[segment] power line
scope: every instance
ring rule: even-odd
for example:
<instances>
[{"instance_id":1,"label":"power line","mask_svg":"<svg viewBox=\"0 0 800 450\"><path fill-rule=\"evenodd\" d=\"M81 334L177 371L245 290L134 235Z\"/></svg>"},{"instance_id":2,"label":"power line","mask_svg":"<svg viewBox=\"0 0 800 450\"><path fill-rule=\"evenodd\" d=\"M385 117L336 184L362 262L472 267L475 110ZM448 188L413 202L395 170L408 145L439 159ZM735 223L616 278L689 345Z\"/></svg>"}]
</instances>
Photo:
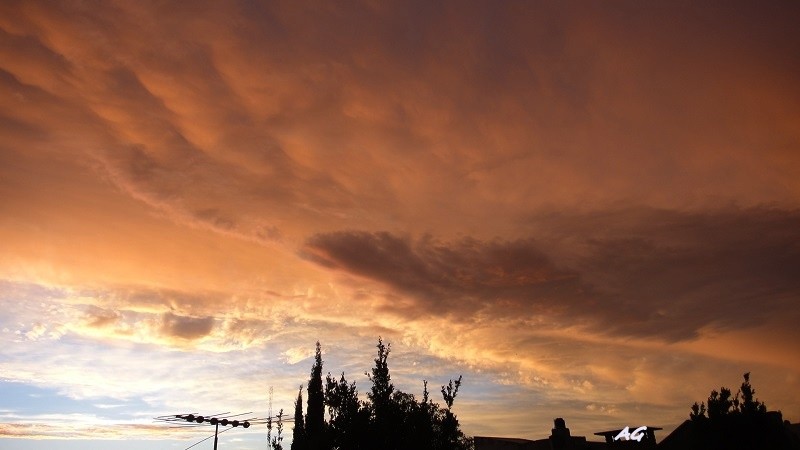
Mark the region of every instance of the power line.
<instances>
[{"instance_id":1,"label":"power line","mask_svg":"<svg viewBox=\"0 0 800 450\"><path fill-rule=\"evenodd\" d=\"M229 428L224 430L220 433L215 432L215 434L207 437L190 446L183 450L187 450L200 444L200 443L204 442L213 437L215 438L220 434L231 430L234 428ZM216 444L215 447L216 449Z\"/></svg>"}]
</instances>

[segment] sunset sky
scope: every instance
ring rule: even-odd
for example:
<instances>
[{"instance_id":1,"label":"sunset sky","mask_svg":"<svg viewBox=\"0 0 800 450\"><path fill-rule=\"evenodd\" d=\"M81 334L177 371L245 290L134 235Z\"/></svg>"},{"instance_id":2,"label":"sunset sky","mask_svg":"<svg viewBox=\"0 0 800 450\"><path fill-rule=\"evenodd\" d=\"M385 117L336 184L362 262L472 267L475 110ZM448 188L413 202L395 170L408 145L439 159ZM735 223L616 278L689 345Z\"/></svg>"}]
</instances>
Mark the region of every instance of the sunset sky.
<instances>
[{"instance_id":1,"label":"sunset sky","mask_svg":"<svg viewBox=\"0 0 800 450\"><path fill-rule=\"evenodd\" d=\"M661 427L660 440L688 417L689 407L723 385L736 390L748 370L758 398L793 422L800 422L800 10L798 1L356 1L334 2L274 1L3 1L0 7L0 448L183 449L209 435L210 429L177 432L151 420L154 416L186 412L267 414L273 386L273 411L292 411L297 389L308 380L316 340L323 345L324 372L345 373L365 399L378 336L391 343L390 368L396 387L420 396L424 379L432 389L464 375L454 409L466 434L543 439L560 416L576 436L641 424ZM222 449L264 449L265 429L256 427L219 436Z\"/></svg>"}]
</instances>

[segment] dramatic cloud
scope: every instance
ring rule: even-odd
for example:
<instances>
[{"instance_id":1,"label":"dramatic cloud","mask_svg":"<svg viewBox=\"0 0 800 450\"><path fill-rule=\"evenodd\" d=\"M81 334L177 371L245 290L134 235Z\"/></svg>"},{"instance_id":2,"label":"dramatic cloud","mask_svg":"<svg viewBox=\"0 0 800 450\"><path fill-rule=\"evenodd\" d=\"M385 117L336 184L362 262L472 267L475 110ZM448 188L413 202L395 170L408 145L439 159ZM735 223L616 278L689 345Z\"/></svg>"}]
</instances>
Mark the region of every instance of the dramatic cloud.
<instances>
[{"instance_id":1,"label":"dramatic cloud","mask_svg":"<svg viewBox=\"0 0 800 450\"><path fill-rule=\"evenodd\" d=\"M466 239L453 243L440 243L427 236L416 242L386 233L341 232L314 236L308 243L305 252L308 258L327 267L344 269L355 274L385 283L403 293L419 298L421 302L404 306L410 315L433 314L449 314L460 321L488 312L493 315L513 316L519 313L518 308L527 309L529 313L557 303L555 292L561 291L561 300L580 295L580 284L575 274L557 269L536 247L532 241L500 242L481 242L474 239Z\"/></svg>"},{"instance_id":2,"label":"dramatic cloud","mask_svg":"<svg viewBox=\"0 0 800 450\"><path fill-rule=\"evenodd\" d=\"M540 437L548 434L556 411L577 435L620 426L645 416L669 430L686 417L688 405L750 370L763 400L795 422L800 413L800 369L797 356L800 285L800 83L800 9L795 2L701 4L677 1L662 4L561 2L516 3L403 1L325 5L318 2L101 2L12 0L0 2L0 357L0 396L18 399L0 412L0 433L13 436L82 438L115 420L121 427L112 436L155 436L139 419L175 410L253 410L266 402L266 386L274 385L275 409L288 407L308 374L308 356L319 339L329 368L365 383L377 335L393 342L393 381L417 393L422 379L443 381L463 372L466 381L456 408L467 433ZM46 422L70 413L75 434ZM94 404L124 404L119 408L95 408Z\"/></svg>"},{"instance_id":3,"label":"dramatic cloud","mask_svg":"<svg viewBox=\"0 0 800 450\"><path fill-rule=\"evenodd\" d=\"M533 240L483 242L469 238L454 242L438 242L429 236L413 241L387 233L341 232L313 236L306 245L306 257L320 264L384 283L399 293L418 299L415 303L398 305L412 317L422 314L448 314L462 322L486 315L501 318L545 315L564 323L577 322L599 333L626 336L655 337L670 341L695 338L703 328L739 329L761 325L778 311L789 311L800 293L800 247L797 242L800 214L796 211L757 209L695 213L642 209L587 216L564 216L542 221L549 227L548 244L538 244ZM571 248L562 248L567 239ZM547 246L554 256L545 254Z\"/></svg>"}]
</instances>

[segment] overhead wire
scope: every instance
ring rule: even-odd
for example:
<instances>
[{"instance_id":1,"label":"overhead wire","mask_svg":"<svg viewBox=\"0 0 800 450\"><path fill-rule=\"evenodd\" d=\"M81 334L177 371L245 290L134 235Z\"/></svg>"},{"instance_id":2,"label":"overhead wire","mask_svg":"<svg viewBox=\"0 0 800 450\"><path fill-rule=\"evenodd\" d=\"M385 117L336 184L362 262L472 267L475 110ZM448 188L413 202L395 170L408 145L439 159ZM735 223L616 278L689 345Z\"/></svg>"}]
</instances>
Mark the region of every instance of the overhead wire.
<instances>
[{"instance_id":1,"label":"overhead wire","mask_svg":"<svg viewBox=\"0 0 800 450\"><path fill-rule=\"evenodd\" d=\"M231 430L235 428L229 428L214 434L206 438L205 438L190 446L183 450L187 450L197 445L223 433Z\"/></svg>"}]
</instances>

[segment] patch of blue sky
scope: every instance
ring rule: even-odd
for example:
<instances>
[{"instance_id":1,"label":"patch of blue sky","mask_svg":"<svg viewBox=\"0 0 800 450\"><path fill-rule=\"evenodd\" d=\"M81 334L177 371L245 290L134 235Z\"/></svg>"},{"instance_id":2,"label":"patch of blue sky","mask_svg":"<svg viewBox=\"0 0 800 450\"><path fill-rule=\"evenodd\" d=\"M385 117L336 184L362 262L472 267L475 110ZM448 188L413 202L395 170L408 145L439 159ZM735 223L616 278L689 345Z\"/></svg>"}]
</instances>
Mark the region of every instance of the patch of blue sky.
<instances>
[{"instance_id":1,"label":"patch of blue sky","mask_svg":"<svg viewBox=\"0 0 800 450\"><path fill-rule=\"evenodd\" d=\"M0 405L0 414L4 415L11 414L17 416L33 416L41 414L70 414L75 413L90 414L112 420L132 420L132 411L147 411L153 408L143 401L138 399L121 400L117 398L99 397L83 399L76 399L62 393L57 389L40 387L25 383L18 382L0 381L0 397L3 401Z\"/></svg>"},{"instance_id":2,"label":"patch of blue sky","mask_svg":"<svg viewBox=\"0 0 800 450\"><path fill-rule=\"evenodd\" d=\"M13 334L22 335L33 330L37 323L51 315L59 309L58 301L66 298L67 294L62 290L31 283L19 283L0 279L0 308L4 312L0 317L0 330L5 334Z\"/></svg>"},{"instance_id":3,"label":"patch of blue sky","mask_svg":"<svg viewBox=\"0 0 800 450\"><path fill-rule=\"evenodd\" d=\"M177 440L97 440L75 439L76 440L53 439L44 440L34 439L0 438L0 447L4 450L40 450L49 448L63 450L103 450L112 448L116 450L143 450L147 449L172 450L183 450L197 441ZM234 450L234 447L227 446L223 448L220 442L220 447L226 450Z\"/></svg>"},{"instance_id":4,"label":"patch of blue sky","mask_svg":"<svg viewBox=\"0 0 800 450\"><path fill-rule=\"evenodd\" d=\"M5 300L35 299L48 300L62 299L66 297L66 292L62 289L34 283L25 283L12 281L5 279L0 279L0 301Z\"/></svg>"}]
</instances>

